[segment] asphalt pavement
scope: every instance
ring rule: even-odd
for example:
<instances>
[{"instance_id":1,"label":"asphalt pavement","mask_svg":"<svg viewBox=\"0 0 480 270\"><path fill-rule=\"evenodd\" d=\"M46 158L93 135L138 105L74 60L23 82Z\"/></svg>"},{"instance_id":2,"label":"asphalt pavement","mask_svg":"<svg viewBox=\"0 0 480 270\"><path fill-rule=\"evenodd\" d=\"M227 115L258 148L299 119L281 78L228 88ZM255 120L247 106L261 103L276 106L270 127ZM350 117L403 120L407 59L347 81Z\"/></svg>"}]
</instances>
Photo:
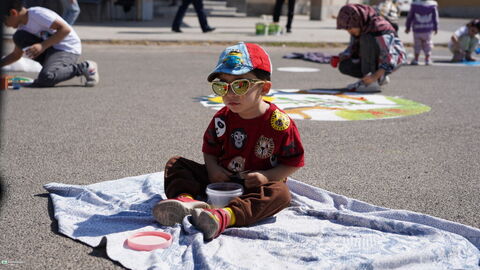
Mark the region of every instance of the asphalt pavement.
<instances>
[{"instance_id":1,"label":"asphalt pavement","mask_svg":"<svg viewBox=\"0 0 480 270\"><path fill-rule=\"evenodd\" d=\"M243 28L245 34L232 35L212 18L212 24L218 31L204 35L195 25L196 17L188 17L184 34L172 34L167 27L104 26L84 25L75 26L81 37L93 44L84 44L82 59L93 59L99 63L101 82L96 88L84 88L78 77L52 88L3 91L2 159L1 168L6 192L1 205L0 240L0 259L19 262L1 268L10 269L119 269L123 268L107 258L103 247L93 248L59 234L50 199L41 185L52 182L82 185L160 171L168 157L178 154L202 162L201 137L214 112L198 103L197 97L211 94L206 79L224 46L217 43L236 41L226 37L233 36L239 40L253 39L253 25ZM383 90L382 95L398 96L430 106L431 112L401 118L365 121L324 121L296 120L306 151L306 166L292 176L297 179L333 192L385 207L415 211L480 228L480 197L477 190L480 185L480 153L478 107L480 101L478 91L480 69L476 67L434 65L430 66L403 66L391 76L391 83ZM291 35L265 38L257 42L265 43L275 68L272 79L274 88L340 88L353 81L328 65L281 58L287 53L294 52L320 51L333 54L339 52L346 36L339 36L337 45L332 33L344 34L327 25L302 24L299 17ZM311 36L302 40L310 42L328 36L332 39L313 47L271 44L266 41L284 38L298 39ZM124 45L130 41L111 32L130 32L130 36L139 36L164 42L162 46ZM277 67L317 67L319 72L305 73L280 72ZM449 59L449 51L439 45L434 51L435 59ZM465 21L451 19L451 29ZM35 77L34 73L12 73Z\"/></svg>"}]
</instances>

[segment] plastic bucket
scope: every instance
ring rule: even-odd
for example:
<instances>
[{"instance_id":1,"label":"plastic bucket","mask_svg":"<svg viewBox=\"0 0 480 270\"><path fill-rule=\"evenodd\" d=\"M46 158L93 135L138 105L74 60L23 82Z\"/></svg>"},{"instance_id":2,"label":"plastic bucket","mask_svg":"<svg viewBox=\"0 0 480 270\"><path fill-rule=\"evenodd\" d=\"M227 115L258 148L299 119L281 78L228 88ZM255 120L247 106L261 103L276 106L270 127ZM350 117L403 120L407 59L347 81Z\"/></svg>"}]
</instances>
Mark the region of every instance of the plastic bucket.
<instances>
[{"instance_id":1,"label":"plastic bucket","mask_svg":"<svg viewBox=\"0 0 480 270\"><path fill-rule=\"evenodd\" d=\"M206 189L206 193L208 196L208 203L214 207L218 208L226 206L232 199L237 197L243 194L243 189L242 185L236 183L228 182L222 182L220 183L213 183L208 185Z\"/></svg>"}]
</instances>

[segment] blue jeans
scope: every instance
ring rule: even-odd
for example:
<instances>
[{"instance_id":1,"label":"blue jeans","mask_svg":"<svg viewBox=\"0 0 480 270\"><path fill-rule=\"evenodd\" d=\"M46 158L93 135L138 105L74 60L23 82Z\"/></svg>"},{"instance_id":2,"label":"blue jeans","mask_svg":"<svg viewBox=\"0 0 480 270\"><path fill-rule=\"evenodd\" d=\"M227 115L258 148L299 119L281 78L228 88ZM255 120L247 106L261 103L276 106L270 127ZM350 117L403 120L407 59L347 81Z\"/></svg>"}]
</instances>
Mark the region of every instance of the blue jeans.
<instances>
[{"instance_id":1,"label":"blue jeans","mask_svg":"<svg viewBox=\"0 0 480 270\"><path fill-rule=\"evenodd\" d=\"M71 25L73 25L78 17L80 13L80 8L78 3L77 0L62 0L63 8L63 12L62 17L65 21Z\"/></svg>"}]
</instances>

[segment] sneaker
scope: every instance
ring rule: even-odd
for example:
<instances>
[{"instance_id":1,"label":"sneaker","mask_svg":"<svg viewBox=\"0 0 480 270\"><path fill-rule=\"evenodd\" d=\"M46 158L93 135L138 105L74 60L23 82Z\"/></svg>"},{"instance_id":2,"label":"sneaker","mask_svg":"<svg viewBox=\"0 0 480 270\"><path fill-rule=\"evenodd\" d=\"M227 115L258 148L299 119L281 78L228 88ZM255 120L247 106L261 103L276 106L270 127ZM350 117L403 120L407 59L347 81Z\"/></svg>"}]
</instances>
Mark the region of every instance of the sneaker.
<instances>
[{"instance_id":1,"label":"sneaker","mask_svg":"<svg viewBox=\"0 0 480 270\"><path fill-rule=\"evenodd\" d=\"M356 82L348 85L347 84L346 89L351 90L355 90L362 84L364 83L360 80Z\"/></svg>"},{"instance_id":2,"label":"sneaker","mask_svg":"<svg viewBox=\"0 0 480 270\"><path fill-rule=\"evenodd\" d=\"M89 60L86 61L87 64L83 70L83 75L84 75L86 79L85 86L90 87L92 87L98 84L99 80L98 66L96 62Z\"/></svg>"},{"instance_id":3,"label":"sneaker","mask_svg":"<svg viewBox=\"0 0 480 270\"><path fill-rule=\"evenodd\" d=\"M230 216L225 209L218 208L216 209L194 209L192 215L192 223L196 228L202 232L206 241L210 240L217 237L226 229L230 222Z\"/></svg>"},{"instance_id":4,"label":"sneaker","mask_svg":"<svg viewBox=\"0 0 480 270\"><path fill-rule=\"evenodd\" d=\"M452 59L451 62L455 62L454 63L458 62L462 62L464 60L465 54L463 52L459 52L457 51L456 53L455 51Z\"/></svg>"},{"instance_id":5,"label":"sneaker","mask_svg":"<svg viewBox=\"0 0 480 270\"><path fill-rule=\"evenodd\" d=\"M379 83L378 81L379 85L387 85L390 81L390 79L388 75L384 75L379 81Z\"/></svg>"},{"instance_id":6,"label":"sneaker","mask_svg":"<svg viewBox=\"0 0 480 270\"><path fill-rule=\"evenodd\" d=\"M416 60L412 60L410 64L411 65L416 65L414 66L419 65L418 61Z\"/></svg>"},{"instance_id":7,"label":"sneaker","mask_svg":"<svg viewBox=\"0 0 480 270\"><path fill-rule=\"evenodd\" d=\"M357 92L365 92L363 93L372 92L379 92L381 91L381 87L378 82L374 82L368 85L366 85L363 83L360 84L356 89Z\"/></svg>"},{"instance_id":8,"label":"sneaker","mask_svg":"<svg viewBox=\"0 0 480 270\"><path fill-rule=\"evenodd\" d=\"M169 199L163 200L157 203L154 207L152 211L153 215L158 223L165 226L172 226L177 223L181 223L185 216L192 214L193 211L198 208L208 208L210 207L206 202L194 200L187 197L178 197L174 199Z\"/></svg>"}]
</instances>

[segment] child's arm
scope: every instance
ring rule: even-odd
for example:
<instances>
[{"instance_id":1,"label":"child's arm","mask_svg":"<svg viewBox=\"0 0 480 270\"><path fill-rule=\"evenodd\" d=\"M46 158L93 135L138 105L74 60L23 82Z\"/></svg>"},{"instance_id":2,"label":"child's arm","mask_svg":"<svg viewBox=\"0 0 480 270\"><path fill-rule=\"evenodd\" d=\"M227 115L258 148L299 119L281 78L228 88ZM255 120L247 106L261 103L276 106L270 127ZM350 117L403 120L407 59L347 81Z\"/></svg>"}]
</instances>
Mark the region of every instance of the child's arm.
<instances>
[{"instance_id":1,"label":"child's arm","mask_svg":"<svg viewBox=\"0 0 480 270\"><path fill-rule=\"evenodd\" d=\"M32 58L32 59L35 58L45 51L45 50L61 41L71 32L71 28L65 23L58 20L55 20L50 27L52 29L57 31L49 38L40 43L33 44L26 52L28 56Z\"/></svg>"},{"instance_id":2,"label":"child's arm","mask_svg":"<svg viewBox=\"0 0 480 270\"><path fill-rule=\"evenodd\" d=\"M436 6L435 9L433 13L433 20L434 26L434 30L435 36L438 32L439 18L438 9Z\"/></svg>"},{"instance_id":3,"label":"child's arm","mask_svg":"<svg viewBox=\"0 0 480 270\"><path fill-rule=\"evenodd\" d=\"M284 165L281 164L271 169L262 171L256 171L245 174L245 187L249 188L259 186L265 184L270 181L281 181L292 174L297 171L301 167L296 167Z\"/></svg>"},{"instance_id":4,"label":"child's arm","mask_svg":"<svg viewBox=\"0 0 480 270\"><path fill-rule=\"evenodd\" d=\"M21 49L16 46L15 46L14 50L11 53L0 60L0 67L2 67L13 63L20 59L22 57L23 53L22 49Z\"/></svg>"},{"instance_id":5,"label":"child's arm","mask_svg":"<svg viewBox=\"0 0 480 270\"><path fill-rule=\"evenodd\" d=\"M408 13L406 21L406 25L405 32L406 33L408 34L410 31L411 26L414 14L411 7L411 9Z\"/></svg>"},{"instance_id":6,"label":"child's arm","mask_svg":"<svg viewBox=\"0 0 480 270\"><path fill-rule=\"evenodd\" d=\"M229 181L231 173L227 170L219 165L218 164L217 157L209 154L203 153L204 157L204 161L207 169L209 180L213 182L224 182Z\"/></svg>"}]
</instances>

